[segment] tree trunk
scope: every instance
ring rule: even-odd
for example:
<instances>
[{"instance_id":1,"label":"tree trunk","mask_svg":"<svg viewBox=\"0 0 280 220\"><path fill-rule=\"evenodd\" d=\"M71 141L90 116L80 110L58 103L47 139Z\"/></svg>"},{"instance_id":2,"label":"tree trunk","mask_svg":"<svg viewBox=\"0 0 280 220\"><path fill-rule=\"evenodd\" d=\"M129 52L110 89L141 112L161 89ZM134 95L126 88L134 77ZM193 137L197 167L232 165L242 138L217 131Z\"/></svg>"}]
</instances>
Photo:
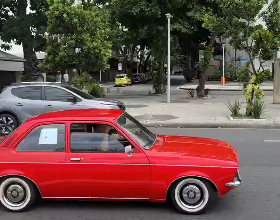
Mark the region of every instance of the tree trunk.
<instances>
[{"instance_id":1,"label":"tree trunk","mask_svg":"<svg viewBox=\"0 0 280 220\"><path fill-rule=\"evenodd\" d=\"M32 42L33 39L31 34L30 27L25 27L29 29L24 31L26 32L24 33L28 33L24 40L22 42L24 58L26 60L24 63L24 69L27 76L31 77L31 70L29 70L28 66L30 62L31 57L35 54ZM20 19L25 20L27 15L26 12L27 6L27 0L18 0L18 15Z\"/></svg>"},{"instance_id":2,"label":"tree trunk","mask_svg":"<svg viewBox=\"0 0 280 220\"><path fill-rule=\"evenodd\" d=\"M197 96L199 97L203 97L208 94L205 93L205 84L206 80L205 79L206 73L208 69L209 64L208 66L204 66L202 69L201 74L199 74L199 84L196 89L197 93ZM214 33L212 33L211 38L208 44L208 47L213 48L215 42L216 36L216 34Z\"/></svg>"},{"instance_id":3,"label":"tree trunk","mask_svg":"<svg viewBox=\"0 0 280 220\"><path fill-rule=\"evenodd\" d=\"M73 69L67 69L68 76L69 78L68 77L68 82L66 82L70 85L72 85L72 82L74 74Z\"/></svg>"},{"instance_id":4,"label":"tree trunk","mask_svg":"<svg viewBox=\"0 0 280 220\"><path fill-rule=\"evenodd\" d=\"M125 56L122 61L122 69L123 73L127 73L127 56Z\"/></svg>"},{"instance_id":5,"label":"tree trunk","mask_svg":"<svg viewBox=\"0 0 280 220\"><path fill-rule=\"evenodd\" d=\"M22 43L24 56L25 61L24 64L24 69L27 76L31 77L32 73L32 72L29 67L30 67L30 63L31 59L32 56L36 54L35 53L32 47L29 47L31 46L24 42Z\"/></svg>"},{"instance_id":6,"label":"tree trunk","mask_svg":"<svg viewBox=\"0 0 280 220\"><path fill-rule=\"evenodd\" d=\"M143 72L146 72L147 67L149 59L151 55L151 53L150 51L144 62L143 68Z\"/></svg>"},{"instance_id":7,"label":"tree trunk","mask_svg":"<svg viewBox=\"0 0 280 220\"><path fill-rule=\"evenodd\" d=\"M154 84L154 89L156 94L163 94L164 92L163 85L163 81L164 67L164 63L165 53L163 53L162 57L159 63L159 68L157 72Z\"/></svg>"},{"instance_id":8,"label":"tree trunk","mask_svg":"<svg viewBox=\"0 0 280 220\"><path fill-rule=\"evenodd\" d=\"M136 46L134 45L131 46L131 50L130 61L129 62L130 66L128 74L129 77L132 77L132 70L133 60L135 52Z\"/></svg>"}]
</instances>

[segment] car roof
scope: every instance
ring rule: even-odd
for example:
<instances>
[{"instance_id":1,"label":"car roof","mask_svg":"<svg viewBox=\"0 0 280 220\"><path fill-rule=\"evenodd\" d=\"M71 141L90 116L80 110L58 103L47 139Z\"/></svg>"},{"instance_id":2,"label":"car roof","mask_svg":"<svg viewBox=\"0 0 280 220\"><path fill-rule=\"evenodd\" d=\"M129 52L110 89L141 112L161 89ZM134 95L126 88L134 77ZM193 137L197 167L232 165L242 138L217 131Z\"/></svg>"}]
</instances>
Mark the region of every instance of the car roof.
<instances>
[{"instance_id":1,"label":"car roof","mask_svg":"<svg viewBox=\"0 0 280 220\"><path fill-rule=\"evenodd\" d=\"M124 111L115 109L73 109L71 110L65 110L46 113L41 114L32 118L27 120L27 122L52 121L55 120L102 120L106 119L112 121L116 120Z\"/></svg>"},{"instance_id":2,"label":"car roof","mask_svg":"<svg viewBox=\"0 0 280 220\"><path fill-rule=\"evenodd\" d=\"M60 86L62 85L69 86L68 84L61 82L21 82L19 83L12 83L11 86L25 86L40 85L53 85Z\"/></svg>"}]
</instances>

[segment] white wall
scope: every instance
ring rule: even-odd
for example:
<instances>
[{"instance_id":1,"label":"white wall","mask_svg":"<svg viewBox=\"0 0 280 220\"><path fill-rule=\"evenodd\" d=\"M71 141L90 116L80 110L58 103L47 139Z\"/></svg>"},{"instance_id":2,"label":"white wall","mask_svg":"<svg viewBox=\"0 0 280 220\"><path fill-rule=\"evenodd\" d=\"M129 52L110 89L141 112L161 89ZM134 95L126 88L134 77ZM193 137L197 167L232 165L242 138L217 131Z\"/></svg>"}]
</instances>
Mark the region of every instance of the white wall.
<instances>
[{"instance_id":1,"label":"white wall","mask_svg":"<svg viewBox=\"0 0 280 220\"><path fill-rule=\"evenodd\" d=\"M23 62L19 62L7 61L0 60L0 71L11 71L20 72L24 70L24 66Z\"/></svg>"}]
</instances>

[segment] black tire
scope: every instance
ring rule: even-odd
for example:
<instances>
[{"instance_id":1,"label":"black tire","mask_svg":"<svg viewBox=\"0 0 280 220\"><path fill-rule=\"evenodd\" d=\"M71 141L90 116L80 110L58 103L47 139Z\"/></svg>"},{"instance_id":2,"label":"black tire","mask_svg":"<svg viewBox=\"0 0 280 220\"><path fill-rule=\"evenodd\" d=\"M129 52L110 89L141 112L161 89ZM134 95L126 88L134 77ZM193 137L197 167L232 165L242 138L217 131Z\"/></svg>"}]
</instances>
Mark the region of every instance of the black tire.
<instances>
[{"instance_id":1,"label":"black tire","mask_svg":"<svg viewBox=\"0 0 280 220\"><path fill-rule=\"evenodd\" d=\"M193 178L189 178L181 179L175 182L171 187L169 197L171 203L176 210L180 213L192 215L198 215L203 213L210 205L217 196L217 192L215 192L213 188L208 181L198 178Z\"/></svg>"},{"instance_id":2,"label":"black tire","mask_svg":"<svg viewBox=\"0 0 280 220\"><path fill-rule=\"evenodd\" d=\"M15 176L11 177L3 178L0 184L0 201L4 208L9 211L12 212L22 212L26 211L31 208L34 204L38 196L38 192L36 188L32 182L24 178L23 178ZM11 196L14 191L17 196L17 197ZM9 200L9 198L15 199L14 200L14 201ZM8 191L10 191L10 197L9 195ZM21 196L22 198L20 201Z\"/></svg>"},{"instance_id":3,"label":"black tire","mask_svg":"<svg viewBox=\"0 0 280 220\"><path fill-rule=\"evenodd\" d=\"M9 134L18 127L18 123L16 117L11 114L5 113L4 114L0 114L0 136L3 135L7 135ZM3 130L1 128L1 124L3 124L3 120L5 117L6 122L8 118L9 119L13 121L12 125L14 126L10 127L12 126L6 126L5 132L6 131L10 131L9 133L3 132ZM12 128L12 130L9 129Z\"/></svg>"}]
</instances>

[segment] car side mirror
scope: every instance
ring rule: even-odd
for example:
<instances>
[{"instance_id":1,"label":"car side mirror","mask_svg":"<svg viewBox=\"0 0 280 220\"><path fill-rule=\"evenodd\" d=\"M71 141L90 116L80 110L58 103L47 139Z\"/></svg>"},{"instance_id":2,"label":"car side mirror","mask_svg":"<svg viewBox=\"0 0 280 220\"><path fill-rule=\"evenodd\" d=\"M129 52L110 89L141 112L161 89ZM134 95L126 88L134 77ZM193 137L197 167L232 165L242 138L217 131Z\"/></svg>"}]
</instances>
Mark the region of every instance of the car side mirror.
<instances>
[{"instance_id":1,"label":"car side mirror","mask_svg":"<svg viewBox=\"0 0 280 220\"><path fill-rule=\"evenodd\" d=\"M73 97L68 97L67 100L68 102L72 102L73 103L77 102L77 101L76 97L72 96Z\"/></svg>"},{"instance_id":2,"label":"car side mirror","mask_svg":"<svg viewBox=\"0 0 280 220\"><path fill-rule=\"evenodd\" d=\"M131 157L133 156L133 150L131 145L129 145L125 147L125 153L129 154L126 156Z\"/></svg>"}]
</instances>

